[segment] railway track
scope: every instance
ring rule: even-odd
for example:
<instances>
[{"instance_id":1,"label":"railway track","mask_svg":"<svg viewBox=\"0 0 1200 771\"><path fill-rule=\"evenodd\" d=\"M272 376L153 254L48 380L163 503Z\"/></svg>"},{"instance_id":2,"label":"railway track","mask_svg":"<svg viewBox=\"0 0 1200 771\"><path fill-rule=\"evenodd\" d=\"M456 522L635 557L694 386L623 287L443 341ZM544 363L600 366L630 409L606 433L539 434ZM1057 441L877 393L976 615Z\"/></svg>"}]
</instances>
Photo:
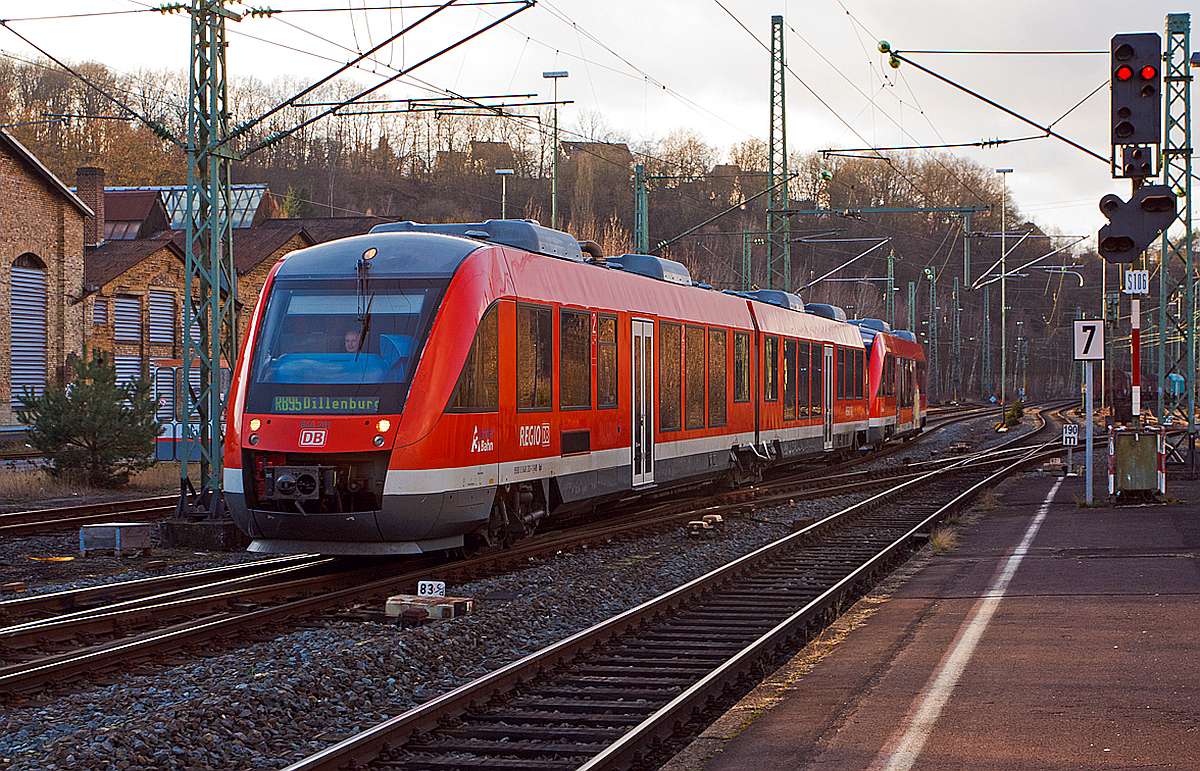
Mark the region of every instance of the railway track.
<instances>
[{"instance_id":1,"label":"railway track","mask_svg":"<svg viewBox=\"0 0 1200 771\"><path fill-rule=\"evenodd\" d=\"M579 546L673 528L704 513L734 516L758 507L862 490L913 478L935 467L962 463L957 459L924 462L882 471L845 473L828 480L778 480L753 492L753 502L740 493L731 503L713 503L711 496L634 511L597 523L543 535L518 548L467 561L440 565L427 561L371 566L361 570L345 570L346 561L320 560L314 556L261 561L244 565L0 602L0 620L10 625L0 629L0 657L10 662L0 669L0 693L18 699L47 687L63 688L92 676L216 638L235 639L267 626L291 623L364 605L378 609L388 594L411 590L416 581L433 577L459 581L502 572L536 557ZM991 462L1004 462L999 454Z\"/></svg>"},{"instance_id":2,"label":"railway track","mask_svg":"<svg viewBox=\"0 0 1200 771\"><path fill-rule=\"evenodd\" d=\"M546 769L615 769L646 765L687 726L712 707L752 686L763 668L790 654L927 540L936 527L966 506L977 494L1057 448L1047 444L996 470L984 470L975 457L910 479L695 580L288 767L288 771L321 771L365 764L395 769L498 768Z\"/></svg>"},{"instance_id":3,"label":"railway track","mask_svg":"<svg viewBox=\"0 0 1200 771\"><path fill-rule=\"evenodd\" d=\"M167 517L174 512L179 496L175 494L124 501L118 501L25 511L0 513L0 536L19 536L70 529L85 525L113 521L114 517L119 517L123 521L153 521Z\"/></svg>"}]
</instances>

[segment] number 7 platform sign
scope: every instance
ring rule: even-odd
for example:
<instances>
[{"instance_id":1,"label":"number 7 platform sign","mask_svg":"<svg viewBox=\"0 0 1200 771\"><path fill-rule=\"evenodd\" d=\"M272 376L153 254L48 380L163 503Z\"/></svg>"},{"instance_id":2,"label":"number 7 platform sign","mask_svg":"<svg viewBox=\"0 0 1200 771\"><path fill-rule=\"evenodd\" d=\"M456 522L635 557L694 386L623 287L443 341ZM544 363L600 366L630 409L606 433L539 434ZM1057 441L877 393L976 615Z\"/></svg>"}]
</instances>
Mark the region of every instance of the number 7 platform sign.
<instances>
[{"instance_id":1,"label":"number 7 platform sign","mask_svg":"<svg viewBox=\"0 0 1200 771\"><path fill-rule=\"evenodd\" d=\"M1074 359L1080 361L1104 360L1104 324L1102 320L1074 320Z\"/></svg>"}]
</instances>

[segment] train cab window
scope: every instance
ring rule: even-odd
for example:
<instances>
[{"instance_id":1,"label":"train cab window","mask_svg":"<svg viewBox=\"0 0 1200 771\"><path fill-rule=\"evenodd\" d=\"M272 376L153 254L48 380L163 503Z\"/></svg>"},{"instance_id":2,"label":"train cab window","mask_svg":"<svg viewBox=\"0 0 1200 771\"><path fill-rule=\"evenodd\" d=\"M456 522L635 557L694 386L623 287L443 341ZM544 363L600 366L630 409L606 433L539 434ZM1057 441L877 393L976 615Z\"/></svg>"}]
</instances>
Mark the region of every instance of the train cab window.
<instances>
[{"instance_id":1,"label":"train cab window","mask_svg":"<svg viewBox=\"0 0 1200 771\"><path fill-rule=\"evenodd\" d=\"M864 374L865 350L856 350L854 353L854 399L862 399L864 396Z\"/></svg>"},{"instance_id":2,"label":"train cab window","mask_svg":"<svg viewBox=\"0 0 1200 771\"><path fill-rule=\"evenodd\" d=\"M777 337L767 336L764 340L764 401L774 402L778 400L778 354L779 342Z\"/></svg>"},{"instance_id":3,"label":"train cab window","mask_svg":"<svg viewBox=\"0 0 1200 771\"><path fill-rule=\"evenodd\" d=\"M705 424L705 327L688 325L685 330L685 387L686 425L687 429L703 428Z\"/></svg>"},{"instance_id":4,"label":"train cab window","mask_svg":"<svg viewBox=\"0 0 1200 771\"><path fill-rule=\"evenodd\" d=\"M895 397L896 369L896 360L894 354L888 354L885 359L883 379L880 396Z\"/></svg>"},{"instance_id":5,"label":"train cab window","mask_svg":"<svg viewBox=\"0 0 1200 771\"><path fill-rule=\"evenodd\" d=\"M676 323L661 322L659 326L659 402L660 429L664 431L679 430L681 426L682 379L681 366L681 326Z\"/></svg>"},{"instance_id":6,"label":"train cab window","mask_svg":"<svg viewBox=\"0 0 1200 771\"><path fill-rule=\"evenodd\" d=\"M560 409L591 409L591 313L574 311L563 308L560 312L560 365L559 369L560 395Z\"/></svg>"},{"instance_id":7,"label":"train cab window","mask_svg":"<svg viewBox=\"0 0 1200 771\"><path fill-rule=\"evenodd\" d=\"M824 388L824 346L820 344L813 344L812 349L812 361L811 417L819 417L823 416Z\"/></svg>"},{"instance_id":8,"label":"train cab window","mask_svg":"<svg viewBox=\"0 0 1200 771\"><path fill-rule=\"evenodd\" d=\"M494 305L483 315L447 411L452 412L495 412L498 407L499 376L498 371L498 306Z\"/></svg>"},{"instance_id":9,"label":"train cab window","mask_svg":"<svg viewBox=\"0 0 1200 771\"><path fill-rule=\"evenodd\" d=\"M601 409L609 409L618 407L618 394L617 321L616 317L599 315L597 322L597 407Z\"/></svg>"},{"instance_id":10,"label":"train cab window","mask_svg":"<svg viewBox=\"0 0 1200 771\"><path fill-rule=\"evenodd\" d=\"M810 415L810 368L811 344L805 340L798 343L798 371L797 375L798 397L798 417L807 419Z\"/></svg>"},{"instance_id":11,"label":"train cab window","mask_svg":"<svg viewBox=\"0 0 1200 771\"><path fill-rule=\"evenodd\" d=\"M845 387L846 381L846 362L845 358L846 350L838 346L836 356L836 398L841 401L845 398L846 391Z\"/></svg>"},{"instance_id":12,"label":"train cab window","mask_svg":"<svg viewBox=\"0 0 1200 771\"><path fill-rule=\"evenodd\" d=\"M725 330L713 328L708 331L709 340L708 345L708 423L710 427L726 426L727 375L727 334Z\"/></svg>"},{"instance_id":13,"label":"train cab window","mask_svg":"<svg viewBox=\"0 0 1200 771\"><path fill-rule=\"evenodd\" d=\"M403 409L409 383L417 366L448 278L397 279L380 277L371 281L369 302L356 280L300 277L277 279L266 299L260 327L254 338L245 405L248 412L284 414L328 410L330 414L399 414Z\"/></svg>"},{"instance_id":14,"label":"train cab window","mask_svg":"<svg viewBox=\"0 0 1200 771\"><path fill-rule=\"evenodd\" d=\"M797 364L796 360L797 352L797 341L792 339L783 339L783 352L784 364L782 369L784 418L788 420L795 420L797 416Z\"/></svg>"},{"instance_id":15,"label":"train cab window","mask_svg":"<svg viewBox=\"0 0 1200 771\"><path fill-rule=\"evenodd\" d=\"M751 393L751 363L750 334L738 332L734 336L734 403L749 402Z\"/></svg>"},{"instance_id":16,"label":"train cab window","mask_svg":"<svg viewBox=\"0 0 1200 771\"><path fill-rule=\"evenodd\" d=\"M553 346L552 313L551 308L522 305L518 307L517 346L518 396L517 405L520 410L550 410L552 406Z\"/></svg>"}]
</instances>

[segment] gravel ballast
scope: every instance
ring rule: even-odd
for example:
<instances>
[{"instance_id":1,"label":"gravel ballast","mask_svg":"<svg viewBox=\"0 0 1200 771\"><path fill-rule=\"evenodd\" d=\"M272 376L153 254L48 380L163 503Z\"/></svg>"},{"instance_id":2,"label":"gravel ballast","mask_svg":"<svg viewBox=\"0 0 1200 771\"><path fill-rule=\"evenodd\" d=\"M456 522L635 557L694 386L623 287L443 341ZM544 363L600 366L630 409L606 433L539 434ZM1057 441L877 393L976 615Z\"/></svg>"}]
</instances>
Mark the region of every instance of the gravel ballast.
<instances>
[{"instance_id":1,"label":"gravel ballast","mask_svg":"<svg viewBox=\"0 0 1200 771\"><path fill-rule=\"evenodd\" d=\"M188 663L113 676L114 684L43 700L49 703L8 706L0 717L0 766L12 769L190 769L279 768L707 572L791 531L796 520L815 519L834 513L860 498L854 495L764 510L726 521L714 535L695 537L683 530L556 555L500 577L447 587L447 593L476 600L472 616L410 628L371 622L335 621ZM985 421L947 428L913 445L911 456L924 459L958 441L992 442Z\"/></svg>"}]
</instances>

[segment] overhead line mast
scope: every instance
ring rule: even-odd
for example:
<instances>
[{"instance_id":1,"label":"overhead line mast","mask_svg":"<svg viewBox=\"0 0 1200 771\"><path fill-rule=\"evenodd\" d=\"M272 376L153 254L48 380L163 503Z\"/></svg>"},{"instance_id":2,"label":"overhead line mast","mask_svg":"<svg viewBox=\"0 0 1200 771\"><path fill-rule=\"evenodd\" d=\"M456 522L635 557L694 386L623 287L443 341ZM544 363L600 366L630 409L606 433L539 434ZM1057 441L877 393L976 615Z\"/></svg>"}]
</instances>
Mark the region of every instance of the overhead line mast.
<instances>
[{"instance_id":1,"label":"overhead line mast","mask_svg":"<svg viewBox=\"0 0 1200 771\"><path fill-rule=\"evenodd\" d=\"M772 16L771 78L770 91L770 131L768 153L768 180L769 198L767 220L767 282L769 287L790 291L790 229L788 185L786 131L784 87L785 65L783 49L783 16Z\"/></svg>"},{"instance_id":2,"label":"overhead line mast","mask_svg":"<svg viewBox=\"0 0 1200 771\"><path fill-rule=\"evenodd\" d=\"M223 517L221 435L222 394L220 373L223 362L232 368L237 358L236 320L237 282L233 266L232 227L231 160L241 160L227 145L229 120L225 19L240 21L243 16L224 7L226 0L192 0L189 10L191 23L185 236L185 284L183 316L183 353L186 398L178 515ZM189 475L189 463L199 462L199 487L194 486ZM198 379L190 378L191 366L198 365Z\"/></svg>"}]
</instances>

